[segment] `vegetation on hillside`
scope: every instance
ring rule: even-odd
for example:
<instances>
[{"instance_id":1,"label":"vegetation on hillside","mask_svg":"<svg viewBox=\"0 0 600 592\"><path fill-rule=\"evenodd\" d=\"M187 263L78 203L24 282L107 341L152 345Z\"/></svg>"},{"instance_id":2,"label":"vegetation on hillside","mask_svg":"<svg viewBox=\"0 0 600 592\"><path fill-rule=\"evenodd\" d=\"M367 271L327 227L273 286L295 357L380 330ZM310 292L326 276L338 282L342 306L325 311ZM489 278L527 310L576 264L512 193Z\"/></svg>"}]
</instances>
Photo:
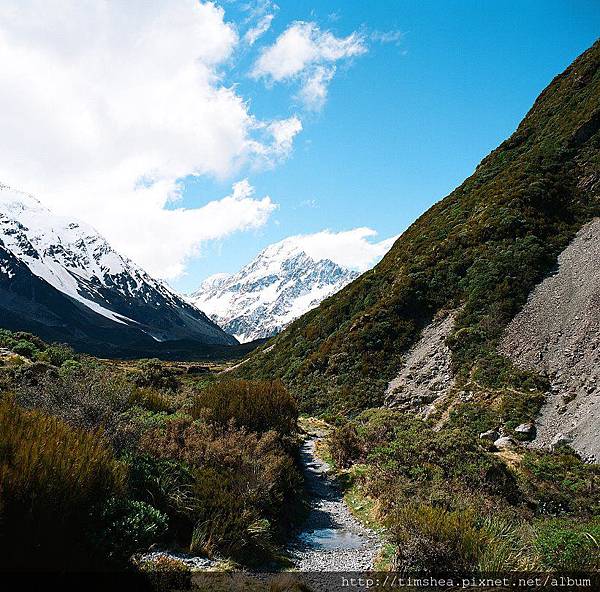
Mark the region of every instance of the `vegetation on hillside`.
<instances>
[{"instance_id":1,"label":"vegetation on hillside","mask_svg":"<svg viewBox=\"0 0 600 592\"><path fill-rule=\"evenodd\" d=\"M461 307L450 343L455 371L465 380L475 370L483 386L520 386L522 378L511 371L507 361L496 354L497 342L505 326L524 303L530 291L555 264L557 256L586 220L600 214L600 41L578 59L543 92L513 135L483 160L471 177L417 220L400 238L377 266L294 323L237 370L246 377L281 378L301 402L303 409L310 412L339 411L347 415L381 404L385 387L397 370L402 353L415 341L421 328L440 309Z\"/></svg>"},{"instance_id":2,"label":"vegetation on hillside","mask_svg":"<svg viewBox=\"0 0 600 592\"><path fill-rule=\"evenodd\" d=\"M329 436L329 449L337 467L362 467L357 476L359 489L376 500L378 514L388 530L390 542L394 545L393 567L401 571L486 572L563 570L568 571L600 570L600 487L600 466L585 463L570 450L513 452L508 455L492 450L491 444L471 437L455 417L439 431L430 423L412 415L382 408L364 412L354 419L340 424Z\"/></svg>"}]
</instances>

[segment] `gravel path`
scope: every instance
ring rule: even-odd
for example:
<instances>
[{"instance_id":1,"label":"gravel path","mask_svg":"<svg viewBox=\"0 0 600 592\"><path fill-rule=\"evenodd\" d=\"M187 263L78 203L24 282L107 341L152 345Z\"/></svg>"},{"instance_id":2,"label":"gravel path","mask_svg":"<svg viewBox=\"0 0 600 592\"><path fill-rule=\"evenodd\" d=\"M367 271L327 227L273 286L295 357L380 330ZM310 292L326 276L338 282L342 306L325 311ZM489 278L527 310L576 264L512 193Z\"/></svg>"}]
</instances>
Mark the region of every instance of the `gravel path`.
<instances>
[{"instance_id":1,"label":"gravel path","mask_svg":"<svg viewBox=\"0 0 600 592\"><path fill-rule=\"evenodd\" d=\"M306 440L301 449L301 458L310 508L303 530L298 534L288 549L298 570L311 572L316 571L363 571L371 569L381 546L378 536L352 516L343 498L342 492L328 473L330 467L314 453L319 436L312 436Z\"/></svg>"}]
</instances>

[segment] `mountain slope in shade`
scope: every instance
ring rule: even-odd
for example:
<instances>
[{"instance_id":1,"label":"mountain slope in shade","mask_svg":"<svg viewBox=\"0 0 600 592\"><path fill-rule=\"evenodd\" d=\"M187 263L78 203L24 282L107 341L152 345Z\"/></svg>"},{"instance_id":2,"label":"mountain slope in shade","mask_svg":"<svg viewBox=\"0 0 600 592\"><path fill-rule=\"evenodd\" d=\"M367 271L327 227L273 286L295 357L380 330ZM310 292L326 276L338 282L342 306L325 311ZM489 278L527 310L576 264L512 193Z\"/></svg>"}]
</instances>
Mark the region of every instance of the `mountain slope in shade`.
<instances>
[{"instance_id":1,"label":"mountain slope in shade","mask_svg":"<svg viewBox=\"0 0 600 592\"><path fill-rule=\"evenodd\" d=\"M273 336L294 320L355 279L360 274L341 266L328 259L315 260L304 251L298 241L291 237L267 247L251 262L234 275L217 274L205 280L198 290L191 295L190 300L228 332L242 342Z\"/></svg>"},{"instance_id":2,"label":"mountain slope in shade","mask_svg":"<svg viewBox=\"0 0 600 592\"><path fill-rule=\"evenodd\" d=\"M199 345L234 345L238 342L164 284L152 278L132 262L119 254L92 228L76 221L54 215L33 197L0 185L0 325L7 328L31 330L49 339L66 341L89 351L110 353L110 347L140 349L145 352L155 344L184 340Z\"/></svg>"}]
</instances>

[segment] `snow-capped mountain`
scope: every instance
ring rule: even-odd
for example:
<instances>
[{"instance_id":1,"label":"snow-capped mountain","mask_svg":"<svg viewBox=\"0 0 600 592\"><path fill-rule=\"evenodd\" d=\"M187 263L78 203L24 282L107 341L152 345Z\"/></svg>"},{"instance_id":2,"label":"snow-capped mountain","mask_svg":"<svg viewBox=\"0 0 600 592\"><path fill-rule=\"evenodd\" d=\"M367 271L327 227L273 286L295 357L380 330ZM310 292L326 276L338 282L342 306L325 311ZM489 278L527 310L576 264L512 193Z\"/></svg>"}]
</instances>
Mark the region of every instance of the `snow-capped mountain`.
<instances>
[{"instance_id":1,"label":"snow-capped mountain","mask_svg":"<svg viewBox=\"0 0 600 592\"><path fill-rule=\"evenodd\" d=\"M358 276L358 272L342 267L328 259L316 260L308 255L293 236L266 248L251 262L234 275L216 274L206 279L197 291L190 295L190 300L228 332L234 335L241 343L274 335L294 320L342 288Z\"/></svg>"},{"instance_id":2,"label":"snow-capped mountain","mask_svg":"<svg viewBox=\"0 0 600 592\"><path fill-rule=\"evenodd\" d=\"M0 327L33 331L45 338L89 345L96 352L104 345L149 348L155 343L187 340L206 345L233 345L238 343L195 307L114 250L93 228L77 221L55 215L31 196L0 185Z\"/></svg>"}]
</instances>

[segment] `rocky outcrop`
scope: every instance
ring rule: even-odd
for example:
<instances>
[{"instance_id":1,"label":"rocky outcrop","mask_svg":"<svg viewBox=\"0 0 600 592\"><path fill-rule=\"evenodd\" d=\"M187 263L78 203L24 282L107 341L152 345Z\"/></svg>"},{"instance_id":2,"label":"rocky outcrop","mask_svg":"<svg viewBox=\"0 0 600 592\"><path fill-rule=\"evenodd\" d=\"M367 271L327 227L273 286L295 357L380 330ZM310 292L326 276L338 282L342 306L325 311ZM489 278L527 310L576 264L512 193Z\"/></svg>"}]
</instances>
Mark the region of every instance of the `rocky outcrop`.
<instances>
[{"instance_id":1,"label":"rocky outcrop","mask_svg":"<svg viewBox=\"0 0 600 592\"><path fill-rule=\"evenodd\" d=\"M596 219L584 226L559 257L557 271L537 286L523 309L509 325L501 342L500 351L509 357L517 366L538 372L548 377L552 388L537 420L535 445L550 447L558 441L567 442L585 458L600 460L600 220Z\"/></svg>"},{"instance_id":2,"label":"rocky outcrop","mask_svg":"<svg viewBox=\"0 0 600 592\"><path fill-rule=\"evenodd\" d=\"M389 382L385 395L385 405L396 409L413 411L419 413L427 413L435 401L448 393L455 383L451 368L451 352L445 342L454 325L456 311L445 311L440 313L424 328L418 341L405 356L399 372L395 378Z\"/></svg>"}]
</instances>

